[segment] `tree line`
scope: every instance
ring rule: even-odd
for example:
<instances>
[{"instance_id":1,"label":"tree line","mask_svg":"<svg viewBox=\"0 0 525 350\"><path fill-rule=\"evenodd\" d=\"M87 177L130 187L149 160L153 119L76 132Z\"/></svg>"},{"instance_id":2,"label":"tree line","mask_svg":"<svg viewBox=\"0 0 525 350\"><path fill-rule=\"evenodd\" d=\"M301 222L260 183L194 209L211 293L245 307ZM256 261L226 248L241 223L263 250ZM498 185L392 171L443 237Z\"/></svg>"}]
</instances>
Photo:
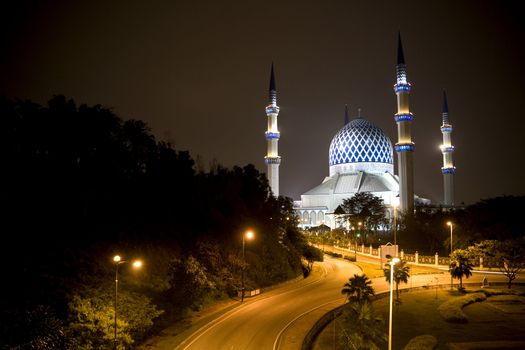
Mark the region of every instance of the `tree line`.
<instances>
[{"instance_id":1,"label":"tree line","mask_svg":"<svg viewBox=\"0 0 525 350\"><path fill-rule=\"evenodd\" d=\"M525 196L502 196L481 200L476 203L463 207L450 208L446 207L417 206L413 215L397 212L396 233L396 241L405 252L413 252L417 251L421 254L433 255L437 253L441 255L450 255L450 226L446 225L449 221L453 226L453 249L465 249L477 243L485 240L514 241L525 236L525 230L521 221L521 216L525 211ZM387 209L382 199L368 192L360 192L349 198L344 199L342 203L335 211L336 228L332 231L326 224L310 228L311 240L318 244L346 244L355 243L369 245L379 245L394 241L394 228L392 215L387 215Z\"/></svg>"},{"instance_id":2,"label":"tree line","mask_svg":"<svg viewBox=\"0 0 525 350\"><path fill-rule=\"evenodd\" d=\"M303 264L301 259L312 261L323 257L308 244L298 230L291 199L272 196L266 177L252 165L228 169L216 164L209 171L197 170L189 151L176 150L170 143L156 140L147 124L139 120L123 120L110 109L100 106L79 105L63 96L55 96L45 106L29 101L0 97L0 116L2 124L0 139L3 164L2 208L4 283L0 322L0 348L19 349L103 349L113 347L113 308L115 268L112 258L117 253L127 260L141 258L145 267L135 272L128 263L120 266L119 286L118 347L131 348L152 333L215 300L234 297L240 288L241 270L246 269L246 289L268 286L307 273L309 264ZM255 240L246 243L245 262L241 255L242 234L249 228L255 232Z\"/></svg>"}]
</instances>

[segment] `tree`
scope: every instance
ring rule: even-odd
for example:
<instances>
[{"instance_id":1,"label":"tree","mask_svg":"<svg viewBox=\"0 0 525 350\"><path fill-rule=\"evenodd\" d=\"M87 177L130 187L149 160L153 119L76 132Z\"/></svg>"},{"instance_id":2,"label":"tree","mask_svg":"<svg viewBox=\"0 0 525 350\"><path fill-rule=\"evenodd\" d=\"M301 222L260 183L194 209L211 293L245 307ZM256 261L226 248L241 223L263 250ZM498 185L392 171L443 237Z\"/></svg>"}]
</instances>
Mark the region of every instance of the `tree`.
<instances>
[{"instance_id":1,"label":"tree","mask_svg":"<svg viewBox=\"0 0 525 350\"><path fill-rule=\"evenodd\" d=\"M374 231L381 225L386 223L385 217L386 209L382 199L367 192L358 192L353 197L345 199L340 207L344 210L346 218L352 226L357 228L359 222L362 222L365 230Z\"/></svg>"},{"instance_id":2,"label":"tree","mask_svg":"<svg viewBox=\"0 0 525 350\"><path fill-rule=\"evenodd\" d=\"M495 258L501 265L499 266L500 270L508 279L508 287L510 290L512 282L517 276L520 270L525 268L525 238L520 238L522 239L511 240L500 242L497 246Z\"/></svg>"},{"instance_id":3,"label":"tree","mask_svg":"<svg viewBox=\"0 0 525 350\"><path fill-rule=\"evenodd\" d=\"M397 264L394 265L393 278L395 282L396 286L396 301L399 301L399 291L398 286L400 282L407 283L410 276L409 272L410 268L404 260L400 260ZM390 283L392 283L390 280L390 270L391 266L388 262L385 269L383 269L386 280Z\"/></svg>"},{"instance_id":4,"label":"tree","mask_svg":"<svg viewBox=\"0 0 525 350\"><path fill-rule=\"evenodd\" d=\"M463 289L462 281L463 277L468 279L472 274L471 270L472 272L473 266L469 263L470 255L467 250L459 249L453 252L451 262L449 267L449 271L453 278L458 278L460 281L459 290Z\"/></svg>"},{"instance_id":5,"label":"tree","mask_svg":"<svg viewBox=\"0 0 525 350\"><path fill-rule=\"evenodd\" d=\"M353 303L348 305L345 309L342 317L343 329L340 338L340 342L344 349L360 350L362 349L379 350L386 342L388 338L384 330L383 320L380 316L376 315L370 302L366 301L362 303Z\"/></svg>"},{"instance_id":6,"label":"tree","mask_svg":"<svg viewBox=\"0 0 525 350\"><path fill-rule=\"evenodd\" d=\"M468 250L473 257L482 257L484 264L490 267L498 267L501 272L508 278L508 288L511 289L512 281L516 279L517 275L521 269L525 268L525 238L503 241L491 240L484 240L469 247Z\"/></svg>"},{"instance_id":7,"label":"tree","mask_svg":"<svg viewBox=\"0 0 525 350\"><path fill-rule=\"evenodd\" d=\"M306 245L304 249L303 255L304 257L308 262L308 270L311 271L314 262L317 261L322 262L324 257L323 256L323 252L319 249L315 247L310 245Z\"/></svg>"},{"instance_id":8,"label":"tree","mask_svg":"<svg viewBox=\"0 0 525 350\"><path fill-rule=\"evenodd\" d=\"M114 309L112 288L86 290L85 296L74 295L69 304L69 310L70 322L67 329L68 348L77 349L109 348L114 342ZM159 310L152 304L150 299L140 294L123 290L119 294L119 316L117 320L117 337L118 349L128 348L136 340L142 338L153 325L153 320L164 312Z\"/></svg>"},{"instance_id":9,"label":"tree","mask_svg":"<svg viewBox=\"0 0 525 350\"><path fill-rule=\"evenodd\" d=\"M496 240L484 240L471 246L470 245L467 249L472 257L479 258L479 257L483 258L483 264L489 268L499 266L500 261L497 257L497 253L499 249L500 242Z\"/></svg>"},{"instance_id":10,"label":"tree","mask_svg":"<svg viewBox=\"0 0 525 350\"><path fill-rule=\"evenodd\" d=\"M346 295L349 302L355 302L360 303L367 300L375 294L372 284L371 280L365 275L360 275L354 274L354 276L350 278L348 282L344 284L343 288L341 291L342 294Z\"/></svg>"}]
</instances>

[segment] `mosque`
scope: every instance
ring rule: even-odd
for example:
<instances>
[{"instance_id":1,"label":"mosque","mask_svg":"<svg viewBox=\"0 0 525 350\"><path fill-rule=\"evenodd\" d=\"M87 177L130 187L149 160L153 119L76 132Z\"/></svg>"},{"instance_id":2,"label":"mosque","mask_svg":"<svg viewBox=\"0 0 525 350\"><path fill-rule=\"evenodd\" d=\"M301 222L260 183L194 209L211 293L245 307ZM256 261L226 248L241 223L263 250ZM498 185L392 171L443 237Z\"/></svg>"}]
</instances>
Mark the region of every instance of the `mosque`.
<instances>
[{"instance_id":1,"label":"mosque","mask_svg":"<svg viewBox=\"0 0 525 350\"><path fill-rule=\"evenodd\" d=\"M350 121L346 106L344 126L335 134L330 144L328 154L329 174L320 184L301 195L301 200L294 202L294 207L300 219L300 226L306 228L323 224L332 228L336 227L336 210L345 200L360 192L368 192L382 199L388 210L387 217L391 215L397 206L402 213L413 213L415 205L431 205L430 200L417 196L414 191L413 153L415 149L411 134L411 127L414 117L409 108L409 97L411 86L407 79L406 67L400 35L398 41L398 52L394 90L397 97L397 112L394 116L398 133L398 142L394 145L383 131L358 113L357 117ZM268 168L267 175L273 195L279 196L279 177L278 172L281 158L278 154L278 141L280 136L277 125L277 119L279 111L273 64L272 63L270 82L270 100L266 110L268 121L268 128L266 134L268 149L265 161ZM452 126L449 122L447 100L444 92L441 131L443 135L443 143L441 150L443 157L443 165L441 169L444 179L444 200L442 204L449 207L453 206L453 176L456 169L453 164L452 155L454 148L451 143ZM397 164L398 172L394 175L394 150L397 154Z\"/></svg>"}]
</instances>

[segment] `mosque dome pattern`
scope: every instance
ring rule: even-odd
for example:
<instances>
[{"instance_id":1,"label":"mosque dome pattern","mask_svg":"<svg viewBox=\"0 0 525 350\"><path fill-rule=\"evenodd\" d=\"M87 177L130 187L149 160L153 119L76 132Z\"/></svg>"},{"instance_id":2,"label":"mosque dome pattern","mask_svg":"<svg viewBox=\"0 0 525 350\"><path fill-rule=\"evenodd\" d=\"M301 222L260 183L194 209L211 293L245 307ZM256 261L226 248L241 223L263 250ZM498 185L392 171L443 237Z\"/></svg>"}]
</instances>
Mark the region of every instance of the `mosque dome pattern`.
<instances>
[{"instance_id":1,"label":"mosque dome pattern","mask_svg":"<svg viewBox=\"0 0 525 350\"><path fill-rule=\"evenodd\" d=\"M368 121L362 118L358 118L351 121L342 128L334 137L331 142L329 150L329 166L340 164L353 163L380 163L393 164L393 151L392 144L389 138L385 135L383 131Z\"/></svg>"}]
</instances>

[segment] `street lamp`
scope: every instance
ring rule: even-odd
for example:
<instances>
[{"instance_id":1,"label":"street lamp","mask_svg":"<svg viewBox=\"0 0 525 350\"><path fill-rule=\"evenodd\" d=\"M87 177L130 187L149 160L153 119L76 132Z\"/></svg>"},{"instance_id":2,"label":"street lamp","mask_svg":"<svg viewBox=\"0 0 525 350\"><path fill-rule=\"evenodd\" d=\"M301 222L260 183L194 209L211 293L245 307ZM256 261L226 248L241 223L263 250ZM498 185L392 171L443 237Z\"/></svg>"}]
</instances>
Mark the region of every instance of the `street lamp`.
<instances>
[{"instance_id":1,"label":"street lamp","mask_svg":"<svg viewBox=\"0 0 525 350\"><path fill-rule=\"evenodd\" d=\"M243 264L241 272L241 285L242 283L241 290L241 302L243 302L244 298L245 289L244 282L244 272L246 263L245 256L245 239L246 239L250 240L254 238L254 234L252 230L247 230L242 236L242 254Z\"/></svg>"},{"instance_id":2,"label":"street lamp","mask_svg":"<svg viewBox=\"0 0 525 350\"><path fill-rule=\"evenodd\" d=\"M450 220L449 222L448 220L447 225L450 226L450 261L449 265L453 264L452 263L453 242L453 224ZM453 289L453 277L451 272L451 289Z\"/></svg>"},{"instance_id":3,"label":"street lamp","mask_svg":"<svg viewBox=\"0 0 525 350\"><path fill-rule=\"evenodd\" d=\"M393 210L394 228L394 239L395 253L396 257L398 255L397 248L397 213L397 205L395 204L393 204Z\"/></svg>"},{"instance_id":4,"label":"street lamp","mask_svg":"<svg viewBox=\"0 0 525 350\"><path fill-rule=\"evenodd\" d=\"M357 234L358 239L361 235L361 230L362 222L358 222L358 228L359 232ZM361 252L364 253L364 251ZM355 241L357 242L357 240ZM357 247L357 243L356 244Z\"/></svg>"},{"instance_id":5,"label":"street lamp","mask_svg":"<svg viewBox=\"0 0 525 350\"><path fill-rule=\"evenodd\" d=\"M355 255L355 262L357 262L357 230L356 232L355 227L352 226L351 229L354 233L354 239L355 247L354 251Z\"/></svg>"},{"instance_id":6,"label":"street lamp","mask_svg":"<svg viewBox=\"0 0 525 350\"><path fill-rule=\"evenodd\" d=\"M388 345L388 349L391 350L392 348L392 324L393 292L393 274L395 266L395 264L399 262L400 260L401 259L395 257L391 259L389 263L390 267L390 292L389 313L389 330Z\"/></svg>"},{"instance_id":7,"label":"street lamp","mask_svg":"<svg viewBox=\"0 0 525 350\"><path fill-rule=\"evenodd\" d=\"M123 264L128 262L126 261L121 259L120 255L116 255L112 258L115 263L116 268L115 273L115 288L114 311L114 349L117 349L117 316L118 294L118 273L120 264ZM138 260L136 260L132 262L132 264L133 268L137 269L142 267L142 261Z\"/></svg>"}]
</instances>

